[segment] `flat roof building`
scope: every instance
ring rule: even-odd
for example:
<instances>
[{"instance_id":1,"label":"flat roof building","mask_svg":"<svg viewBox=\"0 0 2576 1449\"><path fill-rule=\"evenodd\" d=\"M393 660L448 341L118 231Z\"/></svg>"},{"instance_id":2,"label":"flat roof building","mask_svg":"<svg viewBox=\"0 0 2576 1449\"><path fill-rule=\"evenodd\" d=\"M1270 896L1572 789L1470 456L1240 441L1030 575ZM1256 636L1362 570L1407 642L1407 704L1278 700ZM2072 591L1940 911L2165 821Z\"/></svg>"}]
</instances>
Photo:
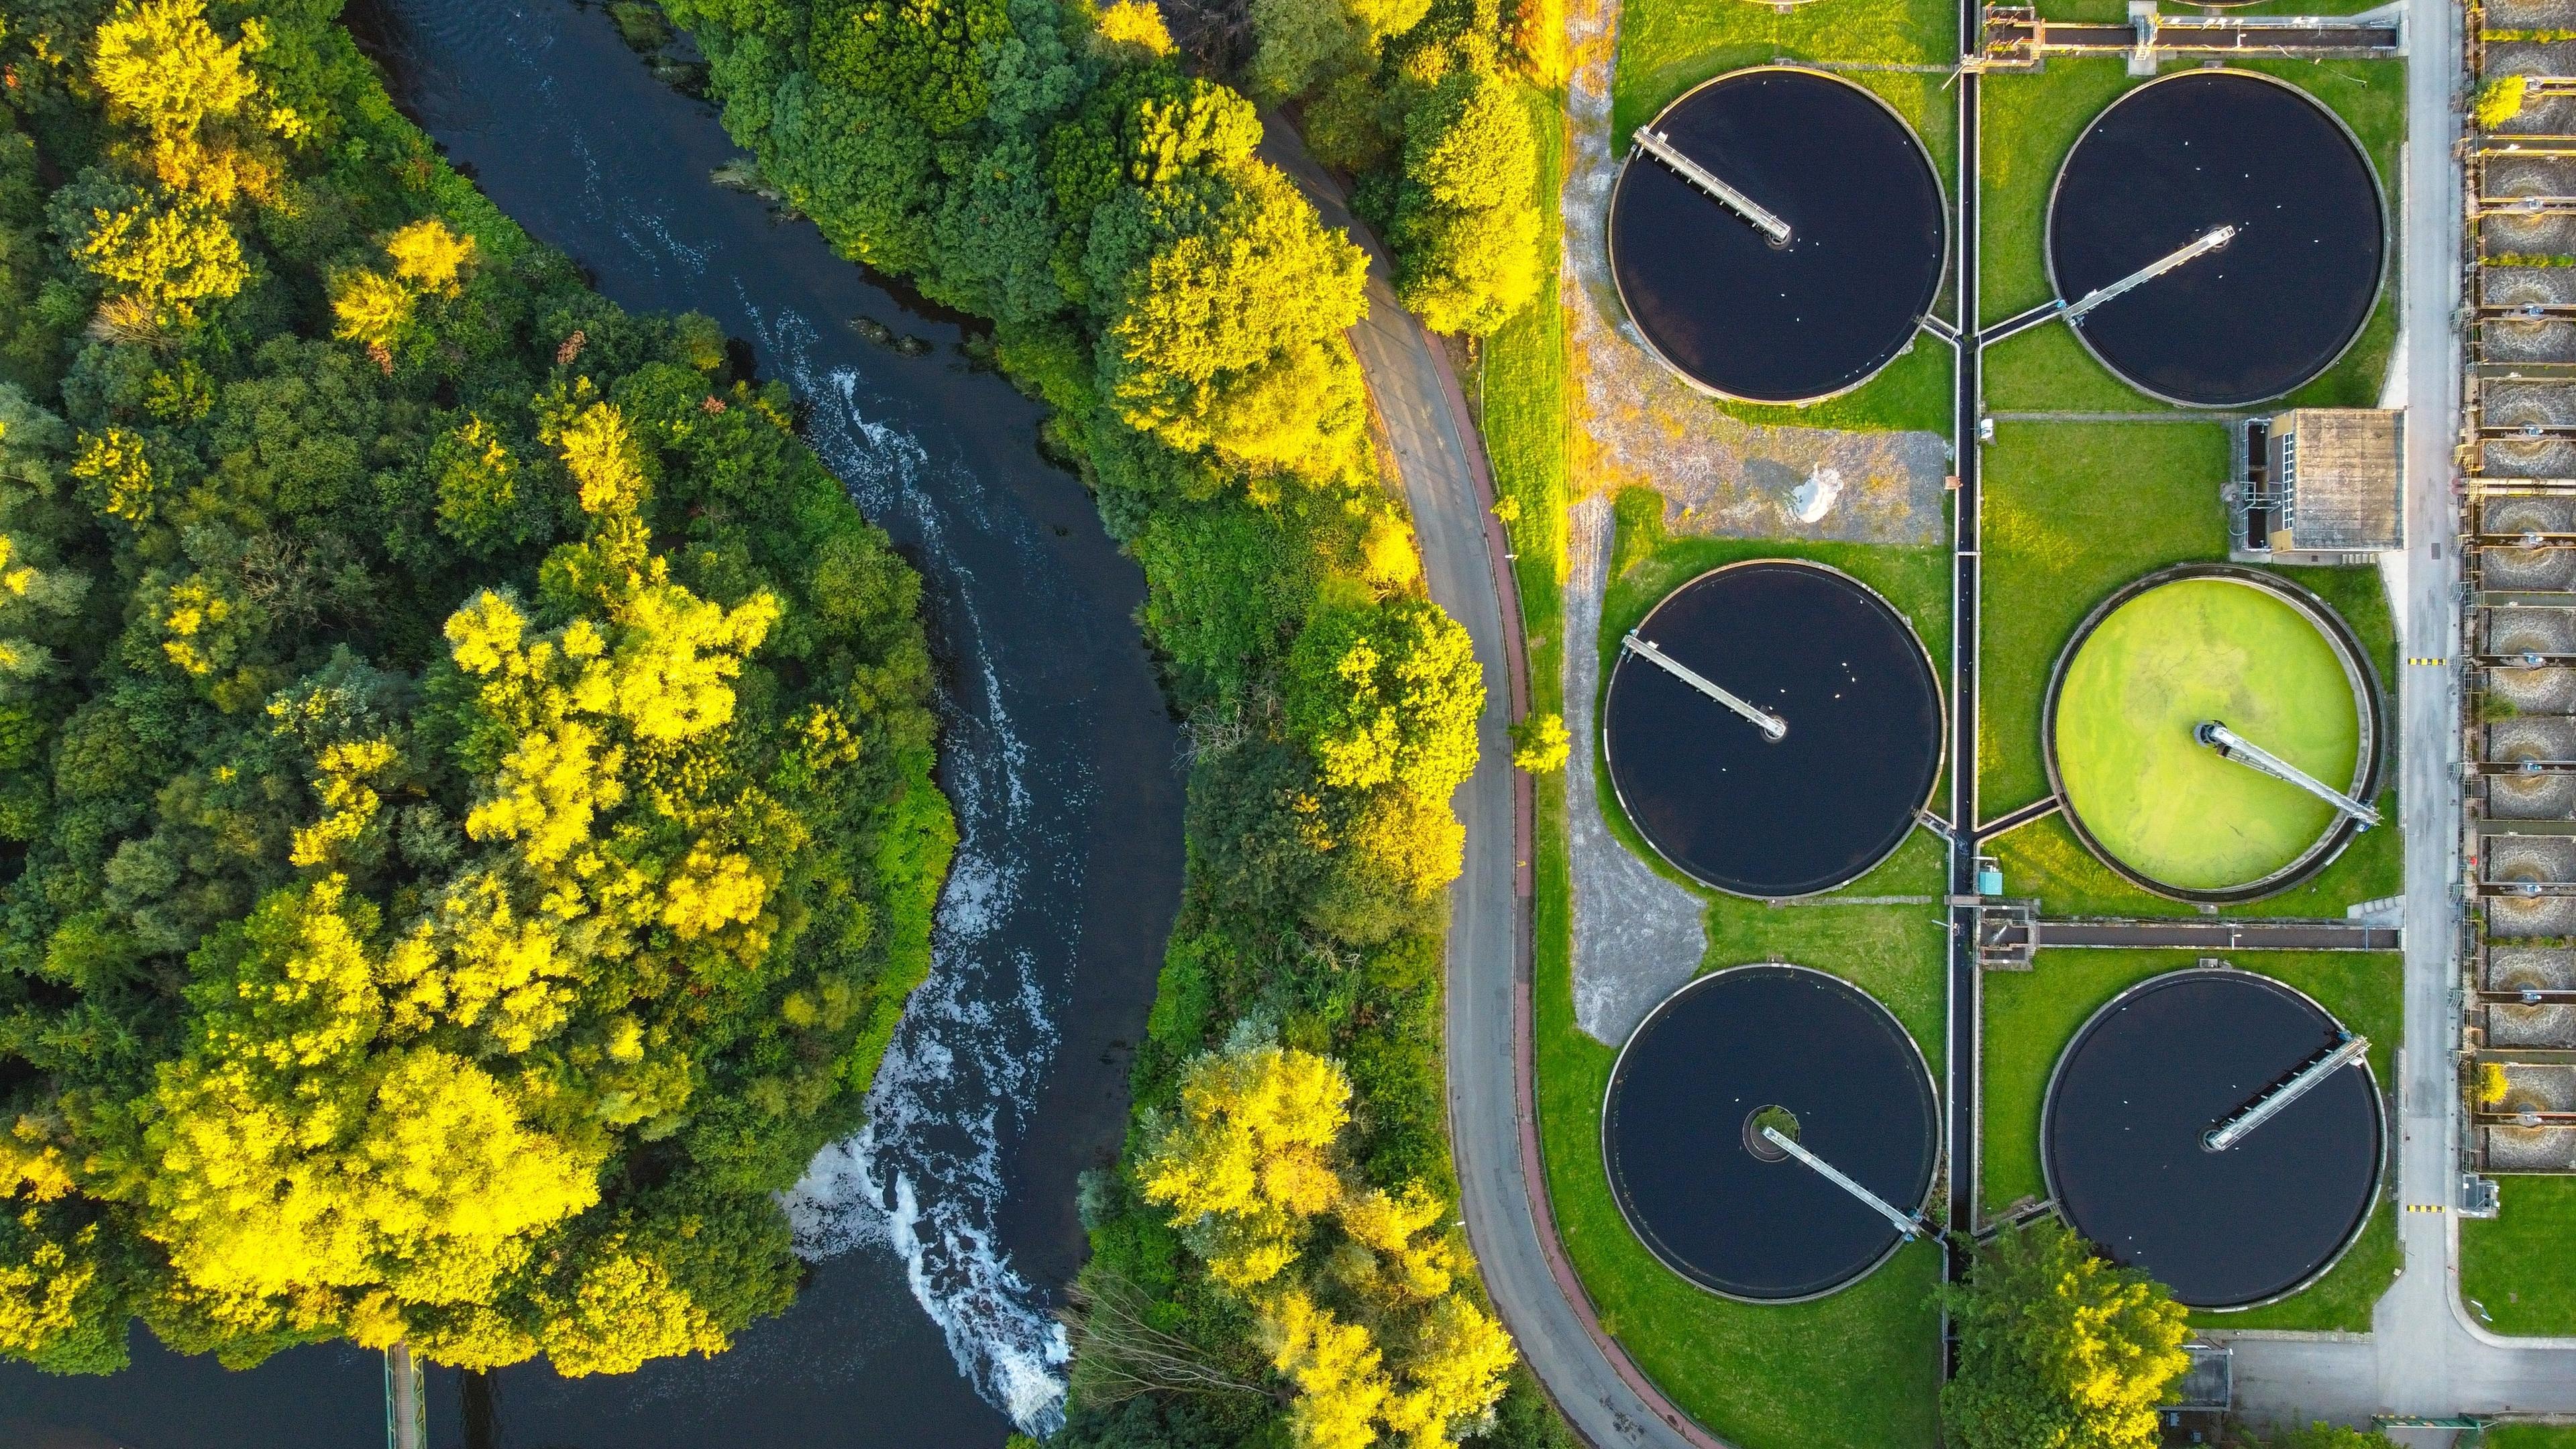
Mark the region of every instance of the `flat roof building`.
<instances>
[{"instance_id":1,"label":"flat roof building","mask_svg":"<svg viewBox=\"0 0 2576 1449\"><path fill-rule=\"evenodd\" d=\"M2397 410L2308 408L2291 410L2244 424L2240 479L2230 491L2232 554L2256 561L2297 564L2366 564L2378 553L2403 548L2403 413Z\"/></svg>"}]
</instances>

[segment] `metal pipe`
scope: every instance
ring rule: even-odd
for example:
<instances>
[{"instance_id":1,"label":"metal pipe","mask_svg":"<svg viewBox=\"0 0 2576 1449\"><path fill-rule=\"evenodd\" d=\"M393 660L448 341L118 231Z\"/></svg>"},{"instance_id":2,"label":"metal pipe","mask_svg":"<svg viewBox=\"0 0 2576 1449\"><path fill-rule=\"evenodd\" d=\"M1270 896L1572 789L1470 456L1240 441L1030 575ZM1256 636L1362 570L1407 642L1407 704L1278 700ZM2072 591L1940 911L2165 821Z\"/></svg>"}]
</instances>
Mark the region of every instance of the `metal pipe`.
<instances>
[{"instance_id":1,"label":"metal pipe","mask_svg":"<svg viewBox=\"0 0 2576 1449\"><path fill-rule=\"evenodd\" d=\"M1633 630L1623 636L1622 649L1645 658L1759 727L1767 738L1776 742L1788 732L1786 722L1777 715L1760 709L1710 681L1666 654Z\"/></svg>"},{"instance_id":2,"label":"metal pipe","mask_svg":"<svg viewBox=\"0 0 2576 1449\"><path fill-rule=\"evenodd\" d=\"M1707 170L1671 144L1663 134L1641 127L1632 136L1635 147L1663 162L1688 183L1703 191L1761 231L1773 246L1786 246L1792 238L1790 224Z\"/></svg>"},{"instance_id":3,"label":"metal pipe","mask_svg":"<svg viewBox=\"0 0 2576 1449\"><path fill-rule=\"evenodd\" d=\"M1761 1136L1770 1143L1809 1167L1871 1208L1889 1221L1908 1242L1922 1234L1921 1218L1903 1212L1830 1165L1773 1127L1766 1125L1760 1129Z\"/></svg>"}]
</instances>

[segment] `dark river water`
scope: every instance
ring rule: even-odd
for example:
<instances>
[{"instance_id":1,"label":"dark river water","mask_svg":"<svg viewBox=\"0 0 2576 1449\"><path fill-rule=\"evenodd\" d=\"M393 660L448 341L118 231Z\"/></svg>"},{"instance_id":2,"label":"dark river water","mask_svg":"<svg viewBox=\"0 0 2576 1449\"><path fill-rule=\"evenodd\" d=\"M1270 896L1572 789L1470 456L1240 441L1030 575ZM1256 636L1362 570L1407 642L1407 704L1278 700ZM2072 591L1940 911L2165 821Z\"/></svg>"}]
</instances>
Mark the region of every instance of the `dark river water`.
<instances>
[{"instance_id":1,"label":"dark river water","mask_svg":"<svg viewBox=\"0 0 2576 1449\"><path fill-rule=\"evenodd\" d=\"M1178 743L1133 622L1143 580L1103 533L1084 487L1037 453L1038 406L958 354L959 327L919 312L834 255L808 223L777 223L760 200L711 186L708 173L737 155L709 108L657 83L600 13L556 0L364 0L346 17L391 73L397 98L505 211L592 270L599 290L627 307L707 312L810 405L809 440L924 574L933 641L944 668L942 782L956 807L963 840L940 908L933 975L914 1000L874 1087L870 1128L819 1157L788 1204L814 1273L795 1309L742 1335L729 1355L571 1381L532 1364L468 1384L453 1372L431 1374L432 1440L439 1445L622 1449L835 1445L975 1449L1056 1421L1065 1344L1052 1308L1084 1251L1075 1205L1078 1173L1113 1160L1126 1118L1129 1042L1142 1031L1183 868ZM0 1367L0 1444L38 1449L351 1449L383 1441L381 1357L339 1346L296 1350L238 1375L162 1352L138 1334L136 1367L111 1379L56 1379ZM874 344L850 324L862 316L931 346L917 357Z\"/></svg>"}]
</instances>

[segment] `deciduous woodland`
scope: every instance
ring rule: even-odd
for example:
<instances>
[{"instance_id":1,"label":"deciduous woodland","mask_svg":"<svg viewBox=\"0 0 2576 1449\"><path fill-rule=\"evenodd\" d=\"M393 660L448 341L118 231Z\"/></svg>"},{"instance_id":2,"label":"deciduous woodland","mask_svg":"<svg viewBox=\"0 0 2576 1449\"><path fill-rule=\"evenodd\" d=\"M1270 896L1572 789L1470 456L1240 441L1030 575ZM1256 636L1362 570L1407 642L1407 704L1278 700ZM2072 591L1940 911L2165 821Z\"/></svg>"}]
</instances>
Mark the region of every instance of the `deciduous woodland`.
<instances>
[{"instance_id":1,"label":"deciduous woodland","mask_svg":"<svg viewBox=\"0 0 2576 1449\"><path fill-rule=\"evenodd\" d=\"M0 1350L64 1372L118 1367L134 1317L171 1346L246 1365L292 1343L341 1337L479 1368L545 1355L562 1373L621 1372L655 1356L709 1351L791 1298L800 1275L774 1194L830 1139L850 1130L905 997L927 969L930 910L955 835L930 775L934 731L916 577L791 431L786 393L738 378L711 323L624 315L481 199L393 109L326 3L64 2L9 7L0 36L0 552L0 1124Z\"/></svg>"},{"instance_id":2,"label":"deciduous woodland","mask_svg":"<svg viewBox=\"0 0 2576 1449\"><path fill-rule=\"evenodd\" d=\"M935 789L917 581L792 435L789 399L737 375L711 325L621 314L476 195L393 110L323 0L58 0L13 8L0 39L9 132L0 142L1 830L15 869L0 893L0 1349L64 1371L112 1368L134 1317L174 1346L246 1364L287 1344L340 1336L479 1367L542 1355L575 1374L702 1350L789 1300L797 1277L773 1194L857 1114L889 1029L926 965L929 910L954 835ZM1440 1067L1441 918L1462 840L1446 800L1473 767L1484 688L1463 631L1424 596L1409 520L1379 467L1347 329L1364 313L1362 257L1264 160L1251 103L1183 66L1153 9L1022 0L683 0L733 135L842 252L993 320L996 357L1056 409L1049 429L1148 578L1142 624L1191 731L1190 883L1139 1062L1127 1157L1089 1179L1070 1443L1553 1443L1561 1433L1482 1298L1453 1212ZM1307 98L1320 144L1394 240L1400 292L1437 327L1491 331L1537 284L1534 153L1516 78L1536 65L1491 6L1442 0L1398 14L1263 8L1255 80L1272 99Z\"/></svg>"},{"instance_id":3,"label":"deciduous woodland","mask_svg":"<svg viewBox=\"0 0 2576 1449\"><path fill-rule=\"evenodd\" d=\"M1432 1444L1489 1430L1520 1440L1560 1431L1530 1384L1503 1406L1513 1351L1476 1284L1453 1208L1440 1053L1442 920L1463 837L1447 801L1474 766L1484 689L1464 631L1424 597L1410 522L1378 465L1359 368L1342 334L1365 313L1363 255L1259 155L1263 124L1243 95L1182 65L1160 15L1140 0L1095 9L1049 0L672 0L667 10L702 46L730 134L755 153L762 178L849 256L912 279L935 299L992 318L1000 364L1053 405L1052 440L1085 471L1109 529L1142 565L1150 591L1141 619L1192 741L1188 888L1134 1076L1138 1111L1123 1163L1090 1178L1083 1207L1094 1255L1079 1284L1069 1444ZM1379 99L1336 91L1329 159L1364 168L1363 205L1390 226L1402 296L1438 327L1490 331L1536 289L1535 150L1499 14L1455 0L1372 17L1334 0L1256 7L1255 80L1276 100L1354 78Z\"/></svg>"}]
</instances>

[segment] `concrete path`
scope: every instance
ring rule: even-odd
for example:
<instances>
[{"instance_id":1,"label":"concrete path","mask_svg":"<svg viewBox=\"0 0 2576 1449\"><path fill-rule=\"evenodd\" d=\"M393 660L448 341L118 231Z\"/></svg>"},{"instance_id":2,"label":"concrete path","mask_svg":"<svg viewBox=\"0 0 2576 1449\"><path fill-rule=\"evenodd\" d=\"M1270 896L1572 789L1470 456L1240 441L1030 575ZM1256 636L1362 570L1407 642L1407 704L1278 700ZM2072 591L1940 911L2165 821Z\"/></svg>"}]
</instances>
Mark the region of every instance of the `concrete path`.
<instances>
[{"instance_id":1,"label":"concrete path","mask_svg":"<svg viewBox=\"0 0 2576 1449\"><path fill-rule=\"evenodd\" d=\"M1451 890L1446 1044L1451 1132L1465 1223L1488 1290L1524 1357L1576 1429L1595 1446L1649 1449L1725 1449L1665 1401L1605 1335L1561 1254L1537 1172L1537 1143L1528 1087L1527 782L1510 768L1506 725L1527 690L1517 600L1503 560L1503 536L1490 514L1492 488L1479 441L1445 358L1392 296L1384 252L1348 214L1341 194L1288 126L1267 116L1261 154L1297 181L1330 226L1343 226L1370 252L1369 315L1350 333L1410 500L1432 598L1469 630L1488 688L1476 772L1453 800L1466 831L1464 873Z\"/></svg>"},{"instance_id":2,"label":"concrete path","mask_svg":"<svg viewBox=\"0 0 2576 1449\"><path fill-rule=\"evenodd\" d=\"M2238 1404L2256 1417L2364 1419L2376 1412L2412 1414L2576 1412L2576 1340L2510 1340L2489 1333L2469 1319L2458 1290L2458 1104L2453 1051L2458 1040L2460 776L2457 673L2449 668L2408 665L2397 683L2406 859L2404 1038L2399 1064L2398 1188L2401 1203L2442 1208L2397 1216L2406 1270L2377 1306L2370 1335L2233 1336ZM2404 153L2400 351L2386 402L2405 405L2407 549L2387 570L2406 657L2450 658L2460 641L2453 451L2460 413L2461 340L2455 321L2460 172L2451 150L2458 132L2459 12L2449 0L2408 0L2409 140Z\"/></svg>"}]
</instances>

